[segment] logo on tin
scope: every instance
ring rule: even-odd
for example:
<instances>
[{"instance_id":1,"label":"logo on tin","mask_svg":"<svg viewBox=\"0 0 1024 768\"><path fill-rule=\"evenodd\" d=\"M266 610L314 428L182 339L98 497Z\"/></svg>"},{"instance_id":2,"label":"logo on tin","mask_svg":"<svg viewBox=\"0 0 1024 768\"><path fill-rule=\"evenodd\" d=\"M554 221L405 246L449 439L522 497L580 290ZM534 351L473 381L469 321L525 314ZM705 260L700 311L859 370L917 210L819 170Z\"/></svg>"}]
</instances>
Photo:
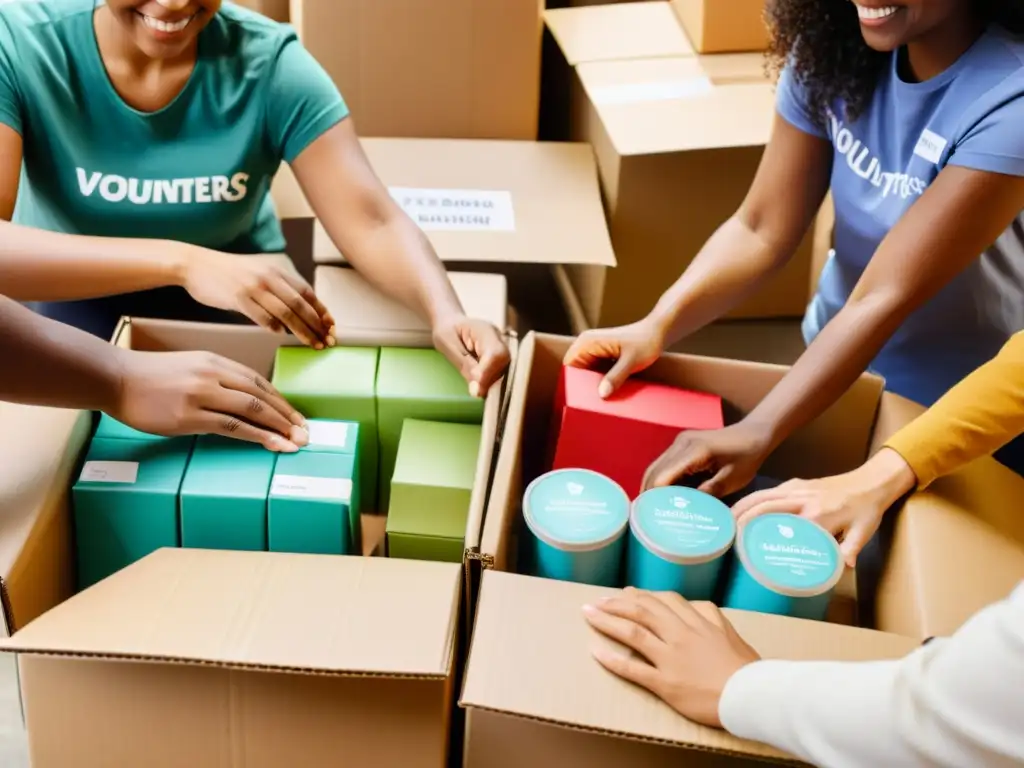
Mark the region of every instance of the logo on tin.
<instances>
[{"instance_id":1,"label":"logo on tin","mask_svg":"<svg viewBox=\"0 0 1024 768\"><path fill-rule=\"evenodd\" d=\"M672 504L675 508L680 509L684 509L688 507L689 503L686 499L682 497L677 496L672 498Z\"/></svg>"},{"instance_id":2,"label":"logo on tin","mask_svg":"<svg viewBox=\"0 0 1024 768\"><path fill-rule=\"evenodd\" d=\"M778 524L778 531L780 535L787 539L793 539L795 534L794 529L786 525Z\"/></svg>"},{"instance_id":3,"label":"logo on tin","mask_svg":"<svg viewBox=\"0 0 1024 768\"><path fill-rule=\"evenodd\" d=\"M569 494L573 496L578 496L582 494L585 488L580 484L572 482L568 482L566 487Z\"/></svg>"}]
</instances>

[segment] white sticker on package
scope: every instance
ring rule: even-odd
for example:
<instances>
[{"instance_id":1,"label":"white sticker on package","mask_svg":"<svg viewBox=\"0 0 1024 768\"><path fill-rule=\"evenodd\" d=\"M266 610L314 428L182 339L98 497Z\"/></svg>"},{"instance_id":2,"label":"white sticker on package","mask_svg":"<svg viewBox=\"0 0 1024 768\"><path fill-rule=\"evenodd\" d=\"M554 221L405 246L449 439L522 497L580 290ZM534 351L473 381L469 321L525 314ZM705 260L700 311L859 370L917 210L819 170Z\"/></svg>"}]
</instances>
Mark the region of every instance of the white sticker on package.
<instances>
[{"instance_id":1,"label":"white sticker on package","mask_svg":"<svg viewBox=\"0 0 1024 768\"><path fill-rule=\"evenodd\" d=\"M515 217L511 191L493 190L442 189L390 187L390 194L408 215L423 231L490 231L515 232Z\"/></svg>"},{"instance_id":2,"label":"white sticker on package","mask_svg":"<svg viewBox=\"0 0 1024 768\"><path fill-rule=\"evenodd\" d=\"M347 444L349 424L344 422L308 421L309 444L342 448Z\"/></svg>"},{"instance_id":3,"label":"white sticker on package","mask_svg":"<svg viewBox=\"0 0 1024 768\"><path fill-rule=\"evenodd\" d=\"M589 96L595 105L615 105L694 98L708 94L714 89L709 77L695 77L684 80L643 83L635 83L595 87L589 90Z\"/></svg>"},{"instance_id":4,"label":"white sticker on package","mask_svg":"<svg viewBox=\"0 0 1024 768\"><path fill-rule=\"evenodd\" d=\"M116 461L87 461L83 467L80 477L80 481L87 482L122 484L133 484L137 481L139 466L138 462Z\"/></svg>"},{"instance_id":5,"label":"white sticker on package","mask_svg":"<svg viewBox=\"0 0 1024 768\"><path fill-rule=\"evenodd\" d=\"M347 479L289 475L274 475L270 494L280 497L302 498L346 502L350 501L352 490L352 481Z\"/></svg>"}]
</instances>

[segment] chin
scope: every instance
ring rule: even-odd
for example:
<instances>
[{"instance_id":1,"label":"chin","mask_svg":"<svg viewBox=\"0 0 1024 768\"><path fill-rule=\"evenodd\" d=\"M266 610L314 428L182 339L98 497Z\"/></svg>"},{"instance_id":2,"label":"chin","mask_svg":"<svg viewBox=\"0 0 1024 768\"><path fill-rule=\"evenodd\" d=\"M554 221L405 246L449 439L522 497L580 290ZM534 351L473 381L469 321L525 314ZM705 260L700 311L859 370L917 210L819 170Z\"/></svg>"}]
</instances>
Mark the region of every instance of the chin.
<instances>
[{"instance_id":1,"label":"chin","mask_svg":"<svg viewBox=\"0 0 1024 768\"><path fill-rule=\"evenodd\" d=\"M864 40L868 47L875 51L882 53L891 53L897 50L907 42L903 37L889 34L881 34L873 30L865 30L862 34Z\"/></svg>"}]
</instances>

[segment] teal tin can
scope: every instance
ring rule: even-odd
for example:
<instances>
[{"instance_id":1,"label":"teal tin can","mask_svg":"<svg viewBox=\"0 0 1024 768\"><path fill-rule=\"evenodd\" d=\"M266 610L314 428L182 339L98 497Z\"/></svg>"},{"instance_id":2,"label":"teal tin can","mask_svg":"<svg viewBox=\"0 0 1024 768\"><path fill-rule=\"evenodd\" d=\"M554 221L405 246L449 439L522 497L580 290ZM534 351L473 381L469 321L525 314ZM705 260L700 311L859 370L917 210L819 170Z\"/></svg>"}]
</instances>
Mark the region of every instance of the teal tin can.
<instances>
[{"instance_id":1,"label":"teal tin can","mask_svg":"<svg viewBox=\"0 0 1024 768\"><path fill-rule=\"evenodd\" d=\"M561 469L541 475L528 486L524 495L523 506L524 519L530 535L526 553L528 561L526 570L539 577L609 587L620 586L630 503L627 494L616 482L596 472L580 469Z\"/></svg>"},{"instance_id":2,"label":"teal tin can","mask_svg":"<svg viewBox=\"0 0 1024 768\"><path fill-rule=\"evenodd\" d=\"M663 487L645 491L633 502L630 517L630 535L627 553L626 584L643 590L676 592L689 600L708 601L714 599L727 554L735 541L736 525L730 508L718 499L694 489L679 487Z\"/></svg>"},{"instance_id":3,"label":"teal tin can","mask_svg":"<svg viewBox=\"0 0 1024 768\"><path fill-rule=\"evenodd\" d=\"M804 518L785 513L771 513L753 519L739 530L733 563L723 602L724 607L815 620L824 620L835 587L845 568L836 539L820 526Z\"/></svg>"}]
</instances>

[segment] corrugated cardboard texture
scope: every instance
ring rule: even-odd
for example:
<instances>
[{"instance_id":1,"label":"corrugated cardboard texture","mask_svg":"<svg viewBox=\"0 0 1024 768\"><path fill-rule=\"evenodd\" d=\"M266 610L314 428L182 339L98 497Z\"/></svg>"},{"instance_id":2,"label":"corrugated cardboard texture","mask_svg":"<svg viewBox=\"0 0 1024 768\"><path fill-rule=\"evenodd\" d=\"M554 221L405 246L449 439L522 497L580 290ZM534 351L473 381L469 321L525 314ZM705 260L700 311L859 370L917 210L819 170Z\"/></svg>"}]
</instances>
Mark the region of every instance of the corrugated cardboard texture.
<instances>
[{"instance_id":1,"label":"corrugated cardboard texture","mask_svg":"<svg viewBox=\"0 0 1024 768\"><path fill-rule=\"evenodd\" d=\"M764 18L765 0L670 0L695 49L701 53L716 53L760 51L767 49L769 39L768 29Z\"/></svg>"},{"instance_id":2,"label":"corrugated cardboard texture","mask_svg":"<svg viewBox=\"0 0 1024 768\"><path fill-rule=\"evenodd\" d=\"M362 143L377 174L388 187L435 190L487 190L511 194L514 218L514 231L470 231L432 230L425 233L444 262L490 262L532 264L615 264L597 181L597 171L592 149L585 144L496 141L471 141L370 139ZM318 221L314 241L314 257L318 263L340 262L341 256Z\"/></svg>"},{"instance_id":3,"label":"corrugated cardboard texture","mask_svg":"<svg viewBox=\"0 0 1024 768\"><path fill-rule=\"evenodd\" d=\"M333 768L342 764L366 768L445 768L450 683L432 680L319 677L213 668L23 656L20 660L32 768L282 768Z\"/></svg>"},{"instance_id":4,"label":"corrugated cardboard texture","mask_svg":"<svg viewBox=\"0 0 1024 768\"><path fill-rule=\"evenodd\" d=\"M431 333L428 323L410 309L376 291L353 269L341 267L318 267L315 274L315 290L332 314L343 334L344 329L388 329L420 340L418 346L430 345ZM461 272L450 272L449 277L467 316L485 320L504 331L508 317L508 290L506 278L502 275Z\"/></svg>"},{"instance_id":5,"label":"corrugated cardboard texture","mask_svg":"<svg viewBox=\"0 0 1024 768\"><path fill-rule=\"evenodd\" d=\"M655 697L610 675L588 653L596 643L611 644L587 626L582 616L581 607L614 590L489 571L483 576L480 603L461 704L466 707L515 715L543 722L657 743L782 760L787 756L766 746L737 739L727 734L686 721ZM742 636L766 658L857 660L900 657L918 646L912 639L870 631L778 617L730 611L726 613ZM473 755L474 726L468 733L469 754ZM517 742L508 742L503 749L517 754ZM677 753L678 765L689 758ZM470 768L489 764L469 761ZM616 765L602 758L598 765ZM530 732L545 730L539 725Z\"/></svg>"},{"instance_id":6,"label":"corrugated cardboard texture","mask_svg":"<svg viewBox=\"0 0 1024 768\"><path fill-rule=\"evenodd\" d=\"M536 139L539 101L542 0L311 0L291 0L291 20L304 44L330 74L349 105L361 135L448 138Z\"/></svg>"},{"instance_id":7,"label":"corrugated cardboard texture","mask_svg":"<svg viewBox=\"0 0 1024 768\"><path fill-rule=\"evenodd\" d=\"M668 3L661 0L651 2L593 5L583 8L552 9L545 12L544 21L561 49L568 64L574 66L585 62L692 55L694 50Z\"/></svg>"},{"instance_id":8,"label":"corrugated cardboard texture","mask_svg":"<svg viewBox=\"0 0 1024 768\"><path fill-rule=\"evenodd\" d=\"M456 564L429 563L373 558L181 549L162 549L62 603L4 642L2 648L23 653L206 665L267 671L275 670L311 674L345 674L445 678L451 672L453 638L461 585L461 568Z\"/></svg>"}]
</instances>

